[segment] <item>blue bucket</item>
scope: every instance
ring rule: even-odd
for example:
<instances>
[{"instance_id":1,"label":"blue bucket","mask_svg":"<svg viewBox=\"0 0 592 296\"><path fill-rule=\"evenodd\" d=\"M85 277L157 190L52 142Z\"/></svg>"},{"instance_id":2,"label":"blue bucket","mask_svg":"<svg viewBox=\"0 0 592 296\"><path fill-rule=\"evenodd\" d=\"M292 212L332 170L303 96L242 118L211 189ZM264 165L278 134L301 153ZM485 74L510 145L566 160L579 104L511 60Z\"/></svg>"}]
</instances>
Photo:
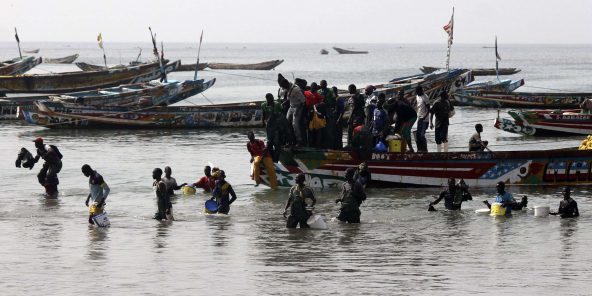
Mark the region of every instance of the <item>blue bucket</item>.
<instances>
[{"instance_id":1,"label":"blue bucket","mask_svg":"<svg viewBox=\"0 0 592 296\"><path fill-rule=\"evenodd\" d=\"M216 201L212 200L207 200L205 203L204 210L206 213L211 214L217 213L218 209L218 205Z\"/></svg>"}]
</instances>

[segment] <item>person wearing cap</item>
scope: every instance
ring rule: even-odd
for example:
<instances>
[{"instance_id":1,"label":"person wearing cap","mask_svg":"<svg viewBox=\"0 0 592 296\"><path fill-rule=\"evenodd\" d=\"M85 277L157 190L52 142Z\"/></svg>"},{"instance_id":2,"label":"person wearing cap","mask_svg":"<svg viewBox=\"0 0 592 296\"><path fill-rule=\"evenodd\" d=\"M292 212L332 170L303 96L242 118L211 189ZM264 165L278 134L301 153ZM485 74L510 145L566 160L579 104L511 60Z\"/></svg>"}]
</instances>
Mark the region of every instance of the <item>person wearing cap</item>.
<instances>
[{"instance_id":1,"label":"person wearing cap","mask_svg":"<svg viewBox=\"0 0 592 296\"><path fill-rule=\"evenodd\" d=\"M266 171L269 178L269 184L271 188L275 189L277 186L277 179L274 166L273 161L263 141L259 139L256 139L253 132L249 131L247 134L248 138L247 149L251 155L251 159L250 162L252 163L251 176L252 180L254 180L256 184L255 187L259 185L261 181L260 177L261 163L265 166Z\"/></svg>"},{"instance_id":2,"label":"person wearing cap","mask_svg":"<svg viewBox=\"0 0 592 296\"><path fill-rule=\"evenodd\" d=\"M436 117L435 132L435 141L437 145L437 152L448 152L448 135L449 119L454 109L451 103L448 98L448 94L445 90L440 93L440 98L436 100L430 110L430 129L434 129L433 119L434 115Z\"/></svg>"},{"instance_id":3,"label":"person wearing cap","mask_svg":"<svg viewBox=\"0 0 592 296\"><path fill-rule=\"evenodd\" d=\"M286 228L296 228L298 225L301 228L309 228L307 221L312 214L312 208L316 203L316 199L312 190L304 184L305 176L303 173L298 173L295 179L295 185L291 187L288 199L285 206L283 214L284 218L287 218ZM287 216L288 209L290 209L290 214Z\"/></svg>"},{"instance_id":4,"label":"person wearing cap","mask_svg":"<svg viewBox=\"0 0 592 296\"><path fill-rule=\"evenodd\" d=\"M39 182L45 189L47 197L57 197L59 180L57 174L62 170L62 155L56 146L52 145L45 145L42 138L38 137L33 141L37 150L37 154L34 160L36 164L41 157L45 161L37 176Z\"/></svg>"},{"instance_id":5,"label":"person wearing cap","mask_svg":"<svg viewBox=\"0 0 592 296\"><path fill-rule=\"evenodd\" d=\"M93 217L96 215L103 213L104 209L105 201L110 192L110 188L99 173L91 168L89 164L85 164L80 168L84 176L89 178L89 186L90 192L87 197L85 204L89 209L89 216L88 220L89 224L94 224Z\"/></svg>"},{"instance_id":6,"label":"person wearing cap","mask_svg":"<svg viewBox=\"0 0 592 296\"><path fill-rule=\"evenodd\" d=\"M180 189L188 183L184 183L180 185L178 185L176 179L172 177L172 169L168 166L166 166L164 171L165 173L165 177L163 178L162 179L165 184L167 187L167 191L169 196L174 196L175 194L174 190L178 190Z\"/></svg>"},{"instance_id":7,"label":"person wearing cap","mask_svg":"<svg viewBox=\"0 0 592 296\"><path fill-rule=\"evenodd\" d=\"M552 215L558 215L562 218L571 218L579 216L579 212L577 204L575 200L571 198L571 188L565 186L562 192L563 196L563 200L561 201L557 212L549 213Z\"/></svg>"},{"instance_id":8,"label":"person wearing cap","mask_svg":"<svg viewBox=\"0 0 592 296\"><path fill-rule=\"evenodd\" d=\"M438 204L444 198L444 205L446 209L452 211L457 210L461 210L462 202L468 200L472 200L472 197L468 190L468 186L463 182L465 181L461 179L457 185L455 178L448 178L448 188L444 190L439 194L438 198L431 202L430 202L428 210L431 211L435 211L434 205Z\"/></svg>"},{"instance_id":9,"label":"person wearing cap","mask_svg":"<svg viewBox=\"0 0 592 296\"><path fill-rule=\"evenodd\" d=\"M426 131L429 126L429 117L430 111L429 99L427 95L425 94L422 86L416 86L416 93L417 118L416 137L416 144L418 152L428 152L427 141L425 135Z\"/></svg>"},{"instance_id":10,"label":"person wearing cap","mask_svg":"<svg viewBox=\"0 0 592 296\"><path fill-rule=\"evenodd\" d=\"M375 87L371 85L367 85L364 92L365 98L366 96L365 102L364 113L365 111L366 123L365 121L366 126L371 127L375 109L378 101L378 97L374 94Z\"/></svg>"},{"instance_id":11,"label":"person wearing cap","mask_svg":"<svg viewBox=\"0 0 592 296\"><path fill-rule=\"evenodd\" d=\"M230 183L226 182L225 178L226 176L224 170L220 170L219 173L218 179L216 182L216 186L213 192L213 196L211 199L216 201L218 205L218 213L223 214L228 214L230 210L230 206L237 198L237 197Z\"/></svg>"},{"instance_id":12,"label":"person wearing cap","mask_svg":"<svg viewBox=\"0 0 592 296\"><path fill-rule=\"evenodd\" d=\"M215 179L212 175L212 170L210 166L209 165L204 167L204 176L200 178L197 182L192 184L193 186L197 188L201 188L206 192L210 192L214 189L215 185Z\"/></svg>"},{"instance_id":13,"label":"person wearing cap","mask_svg":"<svg viewBox=\"0 0 592 296\"><path fill-rule=\"evenodd\" d=\"M506 191L505 190L505 183L502 181L500 181L496 184L496 188L497 194L495 197L495 203L500 203L506 210L506 216L511 215L511 210L515 208L517 206L517 202L516 201L511 194ZM482 202L490 209L491 209L491 204L486 200Z\"/></svg>"},{"instance_id":14,"label":"person wearing cap","mask_svg":"<svg viewBox=\"0 0 592 296\"><path fill-rule=\"evenodd\" d=\"M364 187L359 180L354 179L355 172L355 168L347 168L345 172L345 180L342 185L340 197L334 202L341 203L340 212L337 218L340 221L350 223L360 223L361 212L359 208L362 203L366 198L366 194L364 190Z\"/></svg>"},{"instance_id":15,"label":"person wearing cap","mask_svg":"<svg viewBox=\"0 0 592 296\"><path fill-rule=\"evenodd\" d=\"M153 185L157 199L158 212L154 214L153 218L160 221L165 220L174 220L173 216L171 200L165 182L161 179L163 171L159 168L155 168L152 173L152 176L154 180Z\"/></svg>"}]
</instances>

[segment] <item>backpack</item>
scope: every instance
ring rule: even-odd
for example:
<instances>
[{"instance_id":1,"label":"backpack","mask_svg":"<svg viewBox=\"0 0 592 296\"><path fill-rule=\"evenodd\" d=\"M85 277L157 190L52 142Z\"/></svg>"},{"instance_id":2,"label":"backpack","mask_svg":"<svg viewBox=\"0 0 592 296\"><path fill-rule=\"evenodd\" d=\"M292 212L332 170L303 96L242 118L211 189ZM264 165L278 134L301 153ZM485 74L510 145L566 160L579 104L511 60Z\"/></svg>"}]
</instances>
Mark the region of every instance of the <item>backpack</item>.
<instances>
[{"instance_id":1,"label":"backpack","mask_svg":"<svg viewBox=\"0 0 592 296\"><path fill-rule=\"evenodd\" d=\"M62 159L63 157L63 156L57 147L58 146L53 145L49 145L54 152L55 152L59 159Z\"/></svg>"}]
</instances>

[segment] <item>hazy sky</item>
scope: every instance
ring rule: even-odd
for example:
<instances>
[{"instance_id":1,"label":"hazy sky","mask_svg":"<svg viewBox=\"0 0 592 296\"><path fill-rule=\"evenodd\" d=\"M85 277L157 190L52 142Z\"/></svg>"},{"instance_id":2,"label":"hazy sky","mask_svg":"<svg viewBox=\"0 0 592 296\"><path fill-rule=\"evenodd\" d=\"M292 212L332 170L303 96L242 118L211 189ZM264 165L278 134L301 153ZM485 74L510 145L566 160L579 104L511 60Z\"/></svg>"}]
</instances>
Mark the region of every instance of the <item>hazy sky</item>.
<instances>
[{"instance_id":1,"label":"hazy sky","mask_svg":"<svg viewBox=\"0 0 592 296\"><path fill-rule=\"evenodd\" d=\"M455 9L455 43L491 43L494 35L498 35L499 41L505 43L592 43L592 0L503 0L491 1L469 0L268 0L116 0L0 0L3 15L0 19L0 41L14 41L13 27L17 27L22 41L94 41L98 32L102 32L105 42L149 42L148 25L158 34L158 39L167 42L195 42L199 39L200 29L205 29L204 42L265 42L360 43L438 43L446 41L446 35L442 28L449 20L453 5Z\"/></svg>"}]
</instances>

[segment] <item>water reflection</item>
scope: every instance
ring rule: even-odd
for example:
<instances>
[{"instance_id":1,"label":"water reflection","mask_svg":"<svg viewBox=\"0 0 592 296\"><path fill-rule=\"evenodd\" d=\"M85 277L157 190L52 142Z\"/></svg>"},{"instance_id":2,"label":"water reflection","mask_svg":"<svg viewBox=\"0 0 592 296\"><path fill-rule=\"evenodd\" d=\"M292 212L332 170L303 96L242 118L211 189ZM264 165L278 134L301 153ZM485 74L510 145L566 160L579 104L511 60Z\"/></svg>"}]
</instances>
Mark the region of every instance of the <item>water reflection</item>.
<instances>
[{"instance_id":1,"label":"water reflection","mask_svg":"<svg viewBox=\"0 0 592 296\"><path fill-rule=\"evenodd\" d=\"M211 236L212 242L213 247L223 247L227 246L229 238L228 236L232 234L229 233L229 228L232 224L230 218L231 220L231 215L214 214L206 215L206 224L210 230L214 230Z\"/></svg>"},{"instance_id":2,"label":"water reflection","mask_svg":"<svg viewBox=\"0 0 592 296\"><path fill-rule=\"evenodd\" d=\"M87 256L90 260L95 261L106 261L106 252L108 249L108 236L109 228L101 227L97 227L92 225L88 225L88 235Z\"/></svg>"},{"instance_id":3,"label":"water reflection","mask_svg":"<svg viewBox=\"0 0 592 296\"><path fill-rule=\"evenodd\" d=\"M169 228L173 225L173 221L156 221L156 225L155 228L156 232L154 237L155 249L157 253L161 253L168 245L168 238L170 229Z\"/></svg>"}]
</instances>

